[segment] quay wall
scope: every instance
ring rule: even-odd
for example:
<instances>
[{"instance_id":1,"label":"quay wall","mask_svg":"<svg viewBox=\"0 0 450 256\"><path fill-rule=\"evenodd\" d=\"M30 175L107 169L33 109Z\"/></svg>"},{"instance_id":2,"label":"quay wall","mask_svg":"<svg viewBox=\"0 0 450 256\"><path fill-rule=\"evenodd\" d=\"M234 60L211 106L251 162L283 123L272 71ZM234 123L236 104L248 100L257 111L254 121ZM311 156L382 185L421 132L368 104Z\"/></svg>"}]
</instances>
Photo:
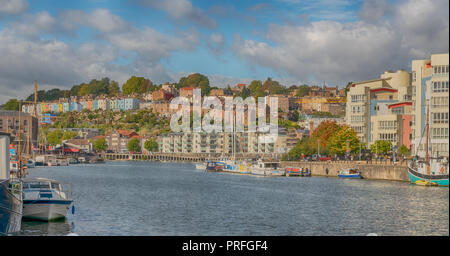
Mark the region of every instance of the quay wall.
<instances>
[{"instance_id":1,"label":"quay wall","mask_svg":"<svg viewBox=\"0 0 450 256\"><path fill-rule=\"evenodd\" d=\"M400 181L409 182L408 172L406 164L398 165L389 164L383 163L373 164L362 162L336 161L331 162L282 162L281 165L283 167L295 167L308 168L313 176L318 176L337 177L337 172L340 170L350 168L357 168L361 172L361 176L365 179L383 180Z\"/></svg>"}]
</instances>

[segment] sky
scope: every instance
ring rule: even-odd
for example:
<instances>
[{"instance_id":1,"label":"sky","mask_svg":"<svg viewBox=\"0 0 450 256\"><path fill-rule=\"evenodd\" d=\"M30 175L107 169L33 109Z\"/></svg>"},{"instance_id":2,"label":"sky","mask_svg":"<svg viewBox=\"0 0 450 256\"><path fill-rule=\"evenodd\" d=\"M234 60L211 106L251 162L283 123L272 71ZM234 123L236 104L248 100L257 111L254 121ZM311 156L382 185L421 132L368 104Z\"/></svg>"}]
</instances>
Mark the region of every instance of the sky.
<instances>
[{"instance_id":1,"label":"sky","mask_svg":"<svg viewBox=\"0 0 450 256\"><path fill-rule=\"evenodd\" d=\"M0 0L0 105L12 98L24 98L33 93L34 80L38 81L39 89L61 88L70 89L73 85L108 77L122 84L132 75L146 77L155 83L176 82L182 77L197 72L208 76L211 86L224 87L228 84L247 83L255 79L264 81L268 76L287 86L305 84L326 84L330 86L345 86L347 82L374 79L386 70L410 69L412 59L428 59L431 53L449 53L449 0L275 0L269 1L233 0L88 0L70 1L48 0Z\"/></svg>"}]
</instances>

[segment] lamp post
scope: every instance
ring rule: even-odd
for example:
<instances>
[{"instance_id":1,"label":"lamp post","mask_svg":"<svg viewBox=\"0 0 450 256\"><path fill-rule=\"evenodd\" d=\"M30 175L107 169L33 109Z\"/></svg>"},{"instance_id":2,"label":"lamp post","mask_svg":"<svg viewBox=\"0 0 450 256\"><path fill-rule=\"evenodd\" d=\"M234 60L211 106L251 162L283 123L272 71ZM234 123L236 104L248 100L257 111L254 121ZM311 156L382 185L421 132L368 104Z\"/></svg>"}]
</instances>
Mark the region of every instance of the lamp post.
<instances>
[{"instance_id":1,"label":"lamp post","mask_svg":"<svg viewBox=\"0 0 450 256\"><path fill-rule=\"evenodd\" d=\"M320 157L320 139L318 139L317 143L318 147L317 152L318 157Z\"/></svg>"}]
</instances>

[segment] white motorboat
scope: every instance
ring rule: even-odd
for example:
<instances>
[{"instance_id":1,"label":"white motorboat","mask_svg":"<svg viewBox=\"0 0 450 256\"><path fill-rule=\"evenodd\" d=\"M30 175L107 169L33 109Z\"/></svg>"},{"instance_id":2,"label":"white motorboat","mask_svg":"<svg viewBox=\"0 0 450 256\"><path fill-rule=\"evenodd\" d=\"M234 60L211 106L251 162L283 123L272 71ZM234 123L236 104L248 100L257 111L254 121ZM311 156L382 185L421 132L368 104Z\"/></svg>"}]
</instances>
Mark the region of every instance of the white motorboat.
<instances>
[{"instance_id":1,"label":"white motorboat","mask_svg":"<svg viewBox=\"0 0 450 256\"><path fill-rule=\"evenodd\" d=\"M250 166L250 174L264 176L285 176L285 170L279 167L279 163L277 162L265 162L260 159L259 159L255 165Z\"/></svg>"},{"instance_id":2,"label":"white motorboat","mask_svg":"<svg viewBox=\"0 0 450 256\"><path fill-rule=\"evenodd\" d=\"M73 201L72 200L71 186L67 184L62 184L55 180L40 178L23 179L23 190L24 194L23 205L23 217L33 219L47 221L56 219L65 218L68 210Z\"/></svg>"},{"instance_id":3,"label":"white motorboat","mask_svg":"<svg viewBox=\"0 0 450 256\"><path fill-rule=\"evenodd\" d=\"M201 170L205 170L206 168L206 164L204 163L199 163L195 164L196 169Z\"/></svg>"}]
</instances>

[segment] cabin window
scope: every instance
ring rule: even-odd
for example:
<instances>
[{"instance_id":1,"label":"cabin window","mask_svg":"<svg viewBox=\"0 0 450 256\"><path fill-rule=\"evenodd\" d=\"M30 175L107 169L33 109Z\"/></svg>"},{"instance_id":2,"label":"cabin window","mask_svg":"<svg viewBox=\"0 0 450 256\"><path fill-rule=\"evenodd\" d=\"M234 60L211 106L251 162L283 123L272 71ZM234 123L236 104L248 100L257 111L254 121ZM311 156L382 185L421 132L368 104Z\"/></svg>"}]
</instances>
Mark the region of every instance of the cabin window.
<instances>
[{"instance_id":1,"label":"cabin window","mask_svg":"<svg viewBox=\"0 0 450 256\"><path fill-rule=\"evenodd\" d=\"M34 183L29 183L29 188L45 188L49 189L50 187L48 183L38 182L32 182Z\"/></svg>"},{"instance_id":2,"label":"cabin window","mask_svg":"<svg viewBox=\"0 0 450 256\"><path fill-rule=\"evenodd\" d=\"M51 188L53 189L55 189L59 190L59 184L57 183L51 183Z\"/></svg>"}]
</instances>

